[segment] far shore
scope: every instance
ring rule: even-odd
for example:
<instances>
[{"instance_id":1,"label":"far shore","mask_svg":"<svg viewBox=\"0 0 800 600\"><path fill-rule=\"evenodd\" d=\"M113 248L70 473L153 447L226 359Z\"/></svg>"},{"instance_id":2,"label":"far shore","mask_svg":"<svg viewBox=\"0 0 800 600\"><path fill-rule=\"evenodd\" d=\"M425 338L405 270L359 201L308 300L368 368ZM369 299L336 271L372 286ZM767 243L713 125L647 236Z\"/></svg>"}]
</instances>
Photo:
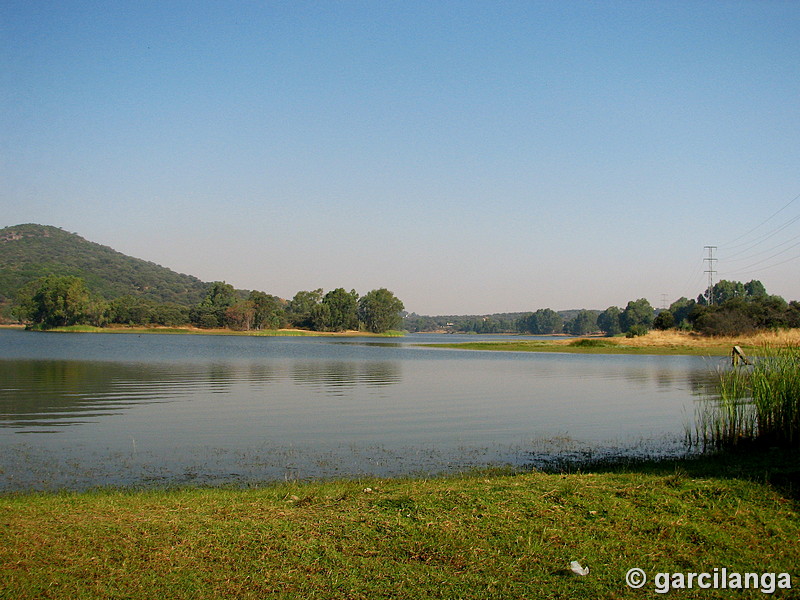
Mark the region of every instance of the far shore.
<instances>
[{"instance_id":1,"label":"far shore","mask_svg":"<svg viewBox=\"0 0 800 600\"><path fill-rule=\"evenodd\" d=\"M765 347L800 346L800 328L774 331L764 331L734 336L707 336L691 332L653 330L643 336L628 338L623 336L605 337L594 335L580 337L565 335L548 339L535 339L525 338L501 340L481 340L481 334L464 336L465 340L442 343L419 343L423 347L481 351L543 352L609 354L697 355L706 356L721 356L731 354L733 346L739 346L746 354L756 354ZM273 329L238 331L224 328L205 329L189 326L173 327L155 326L149 327L112 325L104 327L78 325L51 329L50 332L90 333L209 335L250 336L276 337L285 336L344 337L403 337L407 332L394 330L379 334L363 331L323 332L300 329ZM1 329L25 330L24 324L0 324Z\"/></svg>"},{"instance_id":2,"label":"far shore","mask_svg":"<svg viewBox=\"0 0 800 600\"><path fill-rule=\"evenodd\" d=\"M319 336L342 337L402 337L405 333L401 331L390 331L383 333L377 333L355 330L350 330L339 332L326 332L298 329L269 329L240 331L223 328L212 328L206 329L189 326L174 327L158 326L149 327L114 325L102 327L83 325L59 327L45 330L49 332L82 333L163 334L227 335L252 336ZM25 330L25 326L17 324L0 324L0 328L9 329Z\"/></svg>"}]
</instances>

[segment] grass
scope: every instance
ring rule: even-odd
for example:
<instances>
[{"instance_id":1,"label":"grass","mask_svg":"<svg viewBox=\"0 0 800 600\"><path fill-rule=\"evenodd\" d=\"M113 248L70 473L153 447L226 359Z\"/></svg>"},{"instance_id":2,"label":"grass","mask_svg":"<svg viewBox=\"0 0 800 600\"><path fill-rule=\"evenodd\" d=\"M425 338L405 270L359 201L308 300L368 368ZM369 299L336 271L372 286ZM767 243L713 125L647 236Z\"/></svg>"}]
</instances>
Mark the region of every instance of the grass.
<instances>
[{"instance_id":1,"label":"grass","mask_svg":"<svg viewBox=\"0 0 800 600\"><path fill-rule=\"evenodd\" d=\"M587 348L601 348L616 347L615 343L609 340L600 338L580 338L571 341L569 344L570 347Z\"/></svg>"},{"instance_id":2,"label":"grass","mask_svg":"<svg viewBox=\"0 0 800 600\"><path fill-rule=\"evenodd\" d=\"M704 446L723 447L754 443L787 447L800 447L800 346L787 346L782 348L765 347L754 360L754 365L719 370L716 388L717 394L699 406L696 441Z\"/></svg>"},{"instance_id":3,"label":"grass","mask_svg":"<svg viewBox=\"0 0 800 600\"><path fill-rule=\"evenodd\" d=\"M434 347L470 350L527 352L556 352L610 354L687 355L712 356L723 356L729 354L733 346L738 345L748 352L754 352L767 345L778 347L800 344L800 329L779 331L769 331L735 337L715 337L676 331L651 331L646 335L633 338L618 337L606 338L569 338L550 340L521 340L435 344L426 344L426 347Z\"/></svg>"},{"instance_id":4,"label":"grass","mask_svg":"<svg viewBox=\"0 0 800 600\"><path fill-rule=\"evenodd\" d=\"M709 457L693 460L602 466L590 473L531 473L483 472L442 478L342 481L274 485L251 489L102 490L82 493L34 494L0 497L0 597L17 598L447 598L652 598L653 585L639 591L626 588L624 577L629 568L640 567L652 577L657 572L711 571L716 567L743 572L790 572L800 564L800 524L796 492L797 466L792 455L772 452L761 456ZM683 590L682 598L728 598L723 590ZM568 570L571 559L591 568L588 577L574 577ZM760 590L737 593L736 598L762 598Z\"/></svg>"},{"instance_id":5,"label":"grass","mask_svg":"<svg viewBox=\"0 0 800 600\"><path fill-rule=\"evenodd\" d=\"M571 340L537 340L470 342L439 344L423 344L427 347L482 351L540 352L567 353L600 354L676 355L720 356L730 353L730 347L674 346L642 346L617 343L613 339L603 340L593 338L586 339L586 343L575 343Z\"/></svg>"}]
</instances>

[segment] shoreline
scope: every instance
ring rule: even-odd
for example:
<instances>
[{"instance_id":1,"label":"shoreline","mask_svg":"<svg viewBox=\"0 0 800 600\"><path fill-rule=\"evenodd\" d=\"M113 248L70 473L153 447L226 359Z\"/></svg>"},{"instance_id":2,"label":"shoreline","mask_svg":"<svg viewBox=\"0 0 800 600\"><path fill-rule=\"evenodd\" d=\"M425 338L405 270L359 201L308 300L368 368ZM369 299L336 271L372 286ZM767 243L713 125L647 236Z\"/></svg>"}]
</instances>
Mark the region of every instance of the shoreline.
<instances>
[{"instance_id":1,"label":"shoreline","mask_svg":"<svg viewBox=\"0 0 800 600\"><path fill-rule=\"evenodd\" d=\"M303 336L312 337L400 337L404 336L404 332L398 331L391 331L380 333L352 330L341 332L322 332L299 329L272 329L240 331L223 328L204 329L190 326L178 327L155 326L151 327L129 326L112 326L100 327L84 325L58 327L45 330L30 330L36 332L77 333L100 333L182 335L220 335L266 337L299 337ZM0 329L7 329L27 331L24 325L8 324L1 324Z\"/></svg>"},{"instance_id":2,"label":"shoreline","mask_svg":"<svg viewBox=\"0 0 800 600\"><path fill-rule=\"evenodd\" d=\"M765 331L735 336L705 336L691 332L652 330L643 336L632 337L570 336L564 335L558 339L528 340L476 340L481 334L469 335L470 340L432 343L420 342L418 346L428 348L454 349L469 351L542 352L596 354L680 355L719 356L729 355L734 346L739 346L748 354L757 354L766 347L800 346L800 328L776 331ZM204 329L189 326L177 327L156 326L152 327L126 326L119 325L102 327L80 325L54 328L45 331L61 333L102 333L178 335L217 335L263 337L373 337L386 338L405 337L408 332L393 330L378 334L364 331L322 332L300 329L257 330L239 331L222 328ZM25 330L25 326L17 324L0 324L0 329Z\"/></svg>"}]
</instances>

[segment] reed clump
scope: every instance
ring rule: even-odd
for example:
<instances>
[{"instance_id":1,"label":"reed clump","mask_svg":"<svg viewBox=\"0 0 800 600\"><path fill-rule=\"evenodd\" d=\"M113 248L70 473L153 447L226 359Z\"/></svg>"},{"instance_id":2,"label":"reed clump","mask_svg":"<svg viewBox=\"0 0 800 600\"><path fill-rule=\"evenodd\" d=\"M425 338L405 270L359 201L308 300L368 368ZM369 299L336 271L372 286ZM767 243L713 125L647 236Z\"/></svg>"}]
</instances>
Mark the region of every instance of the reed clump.
<instances>
[{"instance_id":1,"label":"reed clump","mask_svg":"<svg viewBox=\"0 0 800 600\"><path fill-rule=\"evenodd\" d=\"M765 347L752 365L719 370L713 397L704 401L700 406L696 421L696 441L704 447L725 448L751 442L780 447L800 447L800 346L794 345L776 348Z\"/></svg>"},{"instance_id":2,"label":"reed clump","mask_svg":"<svg viewBox=\"0 0 800 600\"><path fill-rule=\"evenodd\" d=\"M607 339L593 338L579 338L570 342L568 346L582 348L606 348L615 346L615 343Z\"/></svg>"}]
</instances>

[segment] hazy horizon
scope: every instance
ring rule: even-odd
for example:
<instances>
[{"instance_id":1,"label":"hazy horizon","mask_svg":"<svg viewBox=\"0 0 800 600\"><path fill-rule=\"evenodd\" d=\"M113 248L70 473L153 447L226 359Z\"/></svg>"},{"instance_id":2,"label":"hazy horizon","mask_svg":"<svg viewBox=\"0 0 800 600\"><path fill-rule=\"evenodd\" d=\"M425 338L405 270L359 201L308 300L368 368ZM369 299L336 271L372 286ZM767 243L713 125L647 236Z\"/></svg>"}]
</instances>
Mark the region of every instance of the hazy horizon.
<instances>
[{"instance_id":1,"label":"hazy horizon","mask_svg":"<svg viewBox=\"0 0 800 600\"><path fill-rule=\"evenodd\" d=\"M770 293L800 300L800 4L785 2L666 3L524 2L180 3L91 5L67 0L49 7L14 0L0 6L0 189L1 227L26 223L53 225L119 251L207 281L224 280L241 289L257 289L286 298L302 289L390 289L419 315L466 315L621 306L644 296L656 308L682 297L696 298L707 286L707 245L714 245L714 279L761 280Z\"/></svg>"}]
</instances>

